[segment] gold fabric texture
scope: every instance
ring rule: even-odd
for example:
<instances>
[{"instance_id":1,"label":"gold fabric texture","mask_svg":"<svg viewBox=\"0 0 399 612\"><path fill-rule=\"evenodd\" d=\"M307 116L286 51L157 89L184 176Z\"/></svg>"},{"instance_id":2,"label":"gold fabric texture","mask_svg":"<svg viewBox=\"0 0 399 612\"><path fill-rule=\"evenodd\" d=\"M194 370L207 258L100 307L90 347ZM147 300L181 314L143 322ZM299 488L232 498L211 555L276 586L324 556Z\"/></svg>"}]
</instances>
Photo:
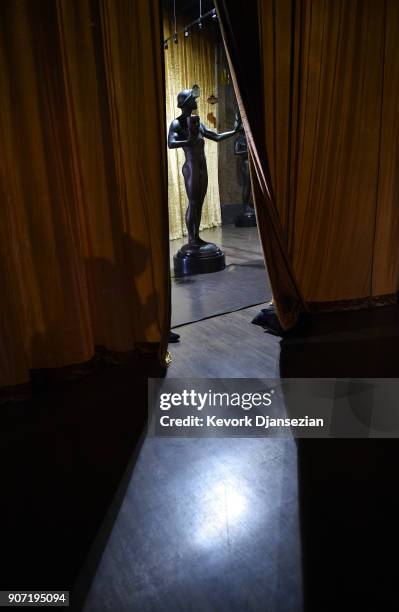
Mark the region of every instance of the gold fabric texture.
<instances>
[{"instance_id":1,"label":"gold fabric texture","mask_svg":"<svg viewBox=\"0 0 399 612\"><path fill-rule=\"evenodd\" d=\"M3 314L0 318L0 386L27 382L29 368L57 367L90 359L97 344L116 351L134 350L142 343L155 343L164 348L169 325L168 242L166 151L160 20L158 0L107 0L53 1L8 0L0 3L0 190L0 266Z\"/></svg>"},{"instance_id":2,"label":"gold fabric texture","mask_svg":"<svg viewBox=\"0 0 399 612\"><path fill-rule=\"evenodd\" d=\"M290 329L296 324L300 313L306 308L299 290L288 255L276 201L272 189L263 129L264 104L259 61L259 41L253 37L258 35L256 28L258 24L254 0L249 3L247 13L243 15L238 5L233 5L227 0L215 0L220 20L222 35L239 108L247 138L252 189L257 216L257 223L273 295L273 300L279 320L283 329Z\"/></svg>"},{"instance_id":3,"label":"gold fabric texture","mask_svg":"<svg viewBox=\"0 0 399 612\"><path fill-rule=\"evenodd\" d=\"M299 2L260 0L258 4L263 65L264 106L266 119L265 136L270 166L271 182L289 256L297 283L306 303L337 302L338 310L345 301L396 293L399 287L399 218L398 211L399 177L397 164L399 149L399 55L396 48L399 35L399 5L397 1L351 0L303 0Z\"/></svg>"},{"instance_id":4,"label":"gold fabric texture","mask_svg":"<svg viewBox=\"0 0 399 612\"><path fill-rule=\"evenodd\" d=\"M258 224L278 316L284 329L292 327L301 311L325 308L339 310L353 306L375 306L396 298L399 287L399 217L398 212L399 174L397 170L399 150L399 54L396 49L399 36L399 3L395 0L277 0L249 0L246 15L227 0L216 0L226 49L248 141L251 173ZM259 97L260 109L253 112ZM257 26L259 39L253 40Z\"/></svg>"},{"instance_id":5,"label":"gold fabric texture","mask_svg":"<svg viewBox=\"0 0 399 612\"><path fill-rule=\"evenodd\" d=\"M199 85L201 94L197 101L198 107L197 113L205 125L212 130L217 130L213 120L217 118L217 104L211 105L206 101L212 94L217 96L217 86L215 56L215 43L212 30L205 30L201 32L193 31L189 38L185 38L180 33L178 45L171 40L165 53L166 107L166 130L170 124L181 112L177 107L177 95L181 90L190 88L195 84ZM185 215L187 207L187 199L182 172L182 167L185 159L183 150L179 149L168 150L168 181L169 225L170 239L180 238L186 235ZM221 211L219 194L218 171L218 144L205 139L205 152L208 170L208 188L202 211L201 229L213 227L221 225ZM164 18L164 33L167 38L172 32L168 20Z\"/></svg>"}]
</instances>

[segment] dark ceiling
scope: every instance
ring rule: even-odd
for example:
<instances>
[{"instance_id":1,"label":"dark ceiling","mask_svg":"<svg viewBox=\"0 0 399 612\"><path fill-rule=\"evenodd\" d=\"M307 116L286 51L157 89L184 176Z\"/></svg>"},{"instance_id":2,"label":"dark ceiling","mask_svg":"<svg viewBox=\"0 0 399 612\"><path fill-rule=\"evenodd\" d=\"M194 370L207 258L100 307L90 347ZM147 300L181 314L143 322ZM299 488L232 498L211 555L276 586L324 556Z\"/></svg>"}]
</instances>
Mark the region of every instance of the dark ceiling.
<instances>
[{"instance_id":1,"label":"dark ceiling","mask_svg":"<svg viewBox=\"0 0 399 612\"><path fill-rule=\"evenodd\" d=\"M176 15L184 17L188 21L193 21L199 17L200 9L200 0L163 0L163 5L165 9L169 15L173 15L174 11L174 2L176 7ZM211 0L202 0L202 14L205 14L214 8L214 2Z\"/></svg>"}]
</instances>

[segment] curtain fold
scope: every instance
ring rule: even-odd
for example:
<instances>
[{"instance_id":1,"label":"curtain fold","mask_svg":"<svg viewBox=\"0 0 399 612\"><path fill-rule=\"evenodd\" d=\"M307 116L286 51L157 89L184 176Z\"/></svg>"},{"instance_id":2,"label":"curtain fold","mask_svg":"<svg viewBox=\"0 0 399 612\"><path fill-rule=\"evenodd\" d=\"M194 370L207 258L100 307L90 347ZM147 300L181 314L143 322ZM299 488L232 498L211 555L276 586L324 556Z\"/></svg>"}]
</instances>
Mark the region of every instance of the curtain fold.
<instances>
[{"instance_id":1,"label":"curtain fold","mask_svg":"<svg viewBox=\"0 0 399 612\"><path fill-rule=\"evenodd\" d=\"M281 294L287 295L287 277L291 276L290 295L295 302L295 289L308 309L338 309L396 301L399 287L399 260L398 171L399 123L397 117L399 89L399 55L394 47L399 35L399 8L396 0L387 0L377 3L372 0L261 0L244 4L248 13L257 13L257 19L252 19L252 33L257 32L257 46L251 38L248 17L242 18L244 3L230 3L219 0L218 7L226 44L244 108L247 112L247 129L251 132L254 188L261 236L278 313L284 327L287 323L285 308L281 303ZM263 124L251 113L251 90L260 98L258 111L263 119ZM250 63L254 74L250 85L244 67Z\"/></svg>"},{"instance_id":2,"label":"curtain fold","mask_svg":"<svg viewBox=\"0 0 399 612\"><path fill-rule=\"evenodd\" d=\"M224 43L238 104L247 138L253 195L257 214L258 227L273 294L273 299L281 325L286 330L292 328L296 323L301 312L306 310L292 267L288 254L286 240L278 210L278 205L273 190L265 139L264 95L261 76L262 63L259 33L258 9L256 0L249 0L231 3L226 0L216 0L216 4Z\"/></svg>"},{"instance_id":3,"label":"curtain fold","mask_svg":"<svg viewBox=\"0 0 399 612\"><path fill-rule=\"evenodd\" d=\"M217 96L216 59L215 43L213 31L208 30L199 32L192 31L190 37L184 39L180 33L178 45L171 40L165 53L166 107L166 123L167 129L175 117L179 115L180 111L177 107L177 94L184 89L191 88L193 84L198 84L201 90L201 94L198 100L198 114L205 125L211 129L216 130L217 112L217 104L213 105L206 101L212 94ZM182 172L182 168L185 158L182 149L168 150L168 191L170 239L180 238L187 235L187 229L185 223L185 215L188 203ZM218 144L205 140L205 154L207 159L208 173L208 188L203 207L200 230L221 225L221 210L219 193L218 170ZM174 32L165 16L164 21L164 31L166 39Z\"/></svg>"},{"instance_id":4,"label":"curtain fold","mask_svg":"<svg viewBox=\"0 0 399 612\"><path fill-rule=\"evenodd\" d=\"M398 51L399 29L399 3L395 0L386 0L385 11L384 38L382 64L382 90L381 109L379 174L377 200L376 220L372 268L372 294L377 296L397 292L399 287L399 260L397 247L399 238L399 116L398 112L399 104L399 55Z\"/></svg>"},{"instance_id":5,"label":"curtain fold","mask_svg":"<svg viewBox=\"0 0 399 612\"><path fill-rule=\"evenodd\" d=\"M161 20L157 1L91 0L72 2L65 0L11 0L0 3L0 144L2 151L0 158L0 264L3 283L3 314L0 325L0 386L27 382L30 368L57 367L89 360L98 344L115 351L130 351L150 342L165 351L170 316L168 265L168 233Z\"/></svg>"}]
</instances>

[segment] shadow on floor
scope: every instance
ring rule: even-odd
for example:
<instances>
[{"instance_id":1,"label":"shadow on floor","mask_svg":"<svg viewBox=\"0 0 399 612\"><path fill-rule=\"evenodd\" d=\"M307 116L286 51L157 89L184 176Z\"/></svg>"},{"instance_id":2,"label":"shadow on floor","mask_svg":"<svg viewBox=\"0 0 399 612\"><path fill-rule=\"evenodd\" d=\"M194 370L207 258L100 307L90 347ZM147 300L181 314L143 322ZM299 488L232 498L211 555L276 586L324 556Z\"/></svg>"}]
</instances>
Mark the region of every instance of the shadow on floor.
<instances>
[{"instance_id":1,"label":"shadow on floor","mask_svg":"<svg viewBox=\"0 0 399 612\"><path fill-rule=\"evenodd\" d=\"M0 435L3 494L0 513L2 533L1 546L2 559L1 588L34 589L72 589L118 489L117 504L122 498L121 479L130 480L127 472L146 421L147 376L162 377L156 358L148 356L137 362L121 367L100 364L90 376L45 388L39 384L31 401L1 408ZM299 445L299 477L306 611L328 612L332 610L397 610L396 597L397 564L388 558L398 550L399 487L398 468L399 445L397 440L300 440ZM313 318L312 326L304 333L281 340L280 373L282 377L398 377L399 309L392 307L368 311L321 315ZM79 598L83 599L118 508L114 506L91 559L79 583ZM262 355L264 372L267 366L268 348L266 335ZM252 362L259 356L252 353Z\"/></svg>"},{"instance_id":2,"label":"shadow on floor","mask_svg":"<svg viewBox=\"0 0 399 612\"><path fill-rule=\"evenodd\" d=\"M44 385L39 371L36 376L31 401L2 405L0 420L0 440L2 475L1 536L1 589L50 590L59 589L72 590L129 463L136 449L147 419L147 380L148 376L161 377L164 373L159 366L157 357L152 354L134 358L124 365L115 366L98 362L91 373L78 379ZM79 597L83 598L97 561L94 555L79 584ZM101 541L97 540L97 555L101 554Z\"/></svg>"},{"instance_id":3,"label":"shadow on floor","mask_svg":"<svg viewBox=\"0 0 399 612\"><path fill-rule=\"evenodd\" d=\"M399 486L399 440L343 439L317 440L298 440L298 463L306 612L346 609L355 610L397 610L397 572L396 556L398 548ZM399 310L396 306L372 310L313 316L311 327L301 336L281 340L280 377L375 378L399 377Z\"/></svg>"}]
</instances>

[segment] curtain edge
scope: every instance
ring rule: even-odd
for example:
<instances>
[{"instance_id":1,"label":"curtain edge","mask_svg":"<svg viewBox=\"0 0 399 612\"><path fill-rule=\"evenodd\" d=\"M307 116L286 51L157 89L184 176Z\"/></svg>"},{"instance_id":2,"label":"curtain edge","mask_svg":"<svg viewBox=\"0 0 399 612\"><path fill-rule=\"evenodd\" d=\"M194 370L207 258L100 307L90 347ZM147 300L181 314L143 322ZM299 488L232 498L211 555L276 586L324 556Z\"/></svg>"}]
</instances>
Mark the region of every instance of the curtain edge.
<instances>
[{"instance_id":1,"label":"curtain edge","mask_svg":"<svg viewBox=\"0 0 399 612\"><path fill-rule=\"evenodd\" d=\"M336 312L348 310L358 310L399 304L399 291L395 293L386 294L375 296L369 296L362 298L355 298L351 299L322 302L307 302L306 305L309 313L330 312Z\"/></svg>"}]
</instances>

